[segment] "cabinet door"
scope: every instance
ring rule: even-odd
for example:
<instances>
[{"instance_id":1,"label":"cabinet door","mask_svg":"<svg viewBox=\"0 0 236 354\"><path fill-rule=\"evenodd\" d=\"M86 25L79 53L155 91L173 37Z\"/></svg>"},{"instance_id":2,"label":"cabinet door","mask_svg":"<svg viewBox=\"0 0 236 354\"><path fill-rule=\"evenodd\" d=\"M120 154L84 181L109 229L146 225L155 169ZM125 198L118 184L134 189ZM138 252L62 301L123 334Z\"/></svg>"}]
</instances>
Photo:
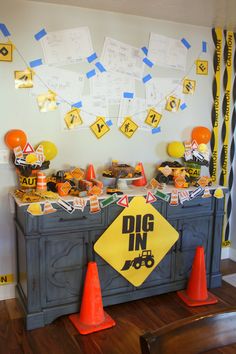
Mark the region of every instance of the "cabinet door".
<instances>
[{"instance_id":1,"label":"cabinet door","mask_svg":"<svg viewBox=\"0 0 236 354\"><path fill-rule=\"evenodd\" d=\"M179 240L176 246L176 260L175 279L178 280L188 278L191 270L196 248L198 246L204 246L205 256L206 272L210 273L211 255L212 229L213 221L213 216L206 216L208 217L188 218L178 221L178 229L180 236Z\"/></svg>"},{"instance_id":2,"label":"cabinet door","mask_svg":"<svg viewBox=\"0 0 236 354\"><path fill-rule=\"evenodd\" d=\"M174 278L174 259L173 250L173 246L171 249L165 256L157 266L147 278L141 286L136 289L145 289L154 287L158 285L162 285L171 282Z\"/></svg>"},{"instance_id":3,"label":"cabinet door","mask_svg":"<svg viewBox=\"0 0 236 354\"><path fill-rule=\"evenodd\" d=\"M94 256L93 254L94 259L98 266L99 276L101 286L102 294L103 297L110 295L115 295L129 292L134 290L133 286L123 277L111 266L104 260L95 252L94 251ZM105 230L101 230L99 231L92 231L90 234L91 239L93 244L96 242Z\"/></svg>"},{"instance_id":4,"label":"cabinet door","mask_svg":"<svg viewBox=\"0 0 236 354\"><path fill-rule=\"evenodd\" d=\"M87 262L87 232L80 232L82 233L63 234L56 236L45 236L41 238L41 251L42 256L40 259L40 263L42 278L42 307L46 307L65 304L76 301L80 302L82 297L84 281L84 277L86 272Z\"/></svg>"}]
</instances>

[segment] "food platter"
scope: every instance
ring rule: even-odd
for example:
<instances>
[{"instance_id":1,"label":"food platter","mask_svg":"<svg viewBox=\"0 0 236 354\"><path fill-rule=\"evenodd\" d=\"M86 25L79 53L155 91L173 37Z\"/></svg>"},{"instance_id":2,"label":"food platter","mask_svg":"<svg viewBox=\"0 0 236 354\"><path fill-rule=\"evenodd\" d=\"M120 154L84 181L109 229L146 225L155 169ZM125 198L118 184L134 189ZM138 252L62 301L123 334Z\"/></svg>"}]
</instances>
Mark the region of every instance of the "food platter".
<instances>
[{"instance_id":1,"label":"food platter","mask_svg":"<svg viewBox=\"0 0 236 354\"><path fill-rule=\"evenodd\" d=\"M133 181L138 180L142 178L142 176L137 176L139 177L123 178L119 178L117 181L117 188L122 189L120 190L125 190L130 189L130 186L129 186L132 182ZM103 179L107 181L109 184L110 185L114 185L116 180L116 178L115 177L111 177L103 176Z\"/></svg>"}]
</instances>

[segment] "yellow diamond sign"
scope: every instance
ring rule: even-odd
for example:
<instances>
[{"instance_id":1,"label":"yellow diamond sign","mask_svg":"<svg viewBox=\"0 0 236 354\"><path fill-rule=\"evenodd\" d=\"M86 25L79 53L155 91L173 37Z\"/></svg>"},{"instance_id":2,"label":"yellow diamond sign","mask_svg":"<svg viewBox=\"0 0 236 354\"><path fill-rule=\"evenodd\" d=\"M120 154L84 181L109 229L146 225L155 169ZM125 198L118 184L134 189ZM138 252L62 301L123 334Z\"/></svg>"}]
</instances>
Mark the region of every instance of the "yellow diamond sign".
<instances>
[{"instance_id":1,"label":"yellow diamond sign","mask_svg":"<svg viewBox=\"0 0 236 354\"><path fill-rule=\"evenodd\" d=\"M177 240L179 236L178 232L171 226L168 222L150 203L146 203L146 199L140 196L133 198L128 207L123 210L120 214L95 243L94 248L97 253L118 272L131 283L135 286L140 286L156 267Z\"/></svg>"}]
</instances>

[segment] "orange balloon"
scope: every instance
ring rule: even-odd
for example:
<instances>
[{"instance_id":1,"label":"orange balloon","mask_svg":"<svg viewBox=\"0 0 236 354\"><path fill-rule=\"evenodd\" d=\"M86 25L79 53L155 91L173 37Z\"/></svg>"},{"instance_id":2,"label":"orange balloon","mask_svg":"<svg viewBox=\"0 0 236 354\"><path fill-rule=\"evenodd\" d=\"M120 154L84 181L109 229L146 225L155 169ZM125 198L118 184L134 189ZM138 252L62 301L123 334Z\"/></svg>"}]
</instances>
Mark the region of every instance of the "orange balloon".
<instances>
[{"instance_id":1,"label":"orange balloon","mask_svg":"<svg viewBox=\"0 0 236 354\"><path fill-rule=\"evenodd\" d=\"M4 139L5 143L8 147L8 148L13 149L18 146L19 146L23 149L25 146L27 142L27 137L24 131L18 129L15 129L8 131L5 135Z\"/></svg>"},{"instance_id":2,"label":"orange balloon","mask_svg":"<svg viewBox=\"0 0 236 354\"><path fill-rule=\"evenodd\" d=\"M211 133L209 129L205 127L201 126L197 126L199 127L195 127L192 131L192 141L194 140L199 144L206 144L210 141L211 135Z\"/></svg>"}]
</instances>

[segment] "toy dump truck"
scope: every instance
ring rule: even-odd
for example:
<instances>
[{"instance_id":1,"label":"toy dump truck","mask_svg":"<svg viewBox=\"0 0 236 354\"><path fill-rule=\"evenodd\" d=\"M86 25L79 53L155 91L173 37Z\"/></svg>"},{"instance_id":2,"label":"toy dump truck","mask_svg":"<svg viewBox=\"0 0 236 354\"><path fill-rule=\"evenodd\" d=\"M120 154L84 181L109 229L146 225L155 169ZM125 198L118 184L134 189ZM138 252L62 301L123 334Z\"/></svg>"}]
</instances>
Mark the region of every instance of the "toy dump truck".
<instances>
[{"instance_id":1,"label":"toy dump truck","mask_svg":"<svg viewBox=\"0 0 236 354\"><path fill-rule=\"evenodd\" d=\"M173 182L174 178L180 176L184 177L186 182L184 187L188 187L189 186L190 178L188 171L187 173L187 168L176 161L173 162L169 161L164 161L158 168L158 172L155 178L159 183L163 183L167 184Z\"/></svg>"}]
</instances>

